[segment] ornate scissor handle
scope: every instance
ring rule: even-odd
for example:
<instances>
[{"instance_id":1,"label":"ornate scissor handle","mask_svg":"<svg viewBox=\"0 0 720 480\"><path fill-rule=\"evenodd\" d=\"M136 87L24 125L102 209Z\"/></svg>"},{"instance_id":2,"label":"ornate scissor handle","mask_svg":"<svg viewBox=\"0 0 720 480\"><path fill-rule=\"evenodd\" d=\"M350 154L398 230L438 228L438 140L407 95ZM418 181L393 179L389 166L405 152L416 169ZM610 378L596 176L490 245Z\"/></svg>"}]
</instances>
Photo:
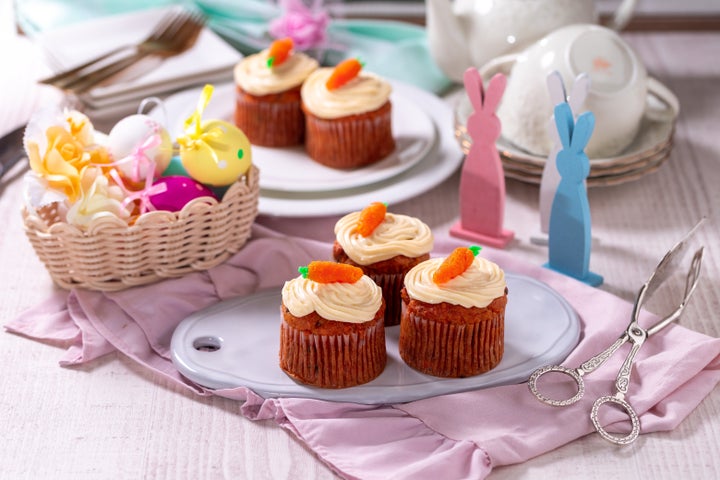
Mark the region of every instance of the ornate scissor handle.
<instances>
[{"instance_id":1,"label":"ornate scissor handle","mask_svg":"<svg viewBox=\"0 0 720 480\"><path fill-rule=\"evenodd\" d=\"M543 367L536 370L531 376L528 381L528 385L532 393L539 401L552 406L567 406L575 403L581 399L584 394L585 390L584 382L581 376L584 372L567 368L559 365L552 365ZM538 380L544 375L553 372L566 375L573 379L577 387L577 391L575 395L567 399L555 399L547 397L540 392L537 385Z\"/></svg>"},{"instance_id":2,"label":"ornate scissor handle","mask_svg":"<svg viewBox=\"0 0 720 480\"><path fill-rule=\"evenodd\" d=\"M584 382L582 376L595 370L601 365L616 351L625 343L629 340L629 336L625 333L618 338L614 343L605 350L586 361L576 369L570 369L566 367L555 365L542 367L536 370L531 376L528 381L528 386L535 397L543 403L554 406L565 406L573 404L581 399L585 390ZM577 386L578 392L572 397L567 399L561 400L554 399L547 397L540 392L537 385L538 380L544 375L551 372L554 372L566 375L572 378Z\"/></svg>"},{"instance_id":3,"label":"ornate scissor handle","mask_svg":"<svg viewBox=\"0 0 720 480\"><path fill-rule=\"evenodd\" d=\"M639 418L631 406L621 395L613 396L603 396L599 398L594 402L590 415L591 420L598 434L606 440L617 445L626 445L632 443L638 437L640 430L640 425ZM631 431L625 436L616 436L606 431L599 421L598 415L600 407L607 403L613 403L621 407L627 414L631 422Z\"/></svg>"}]
</instances>

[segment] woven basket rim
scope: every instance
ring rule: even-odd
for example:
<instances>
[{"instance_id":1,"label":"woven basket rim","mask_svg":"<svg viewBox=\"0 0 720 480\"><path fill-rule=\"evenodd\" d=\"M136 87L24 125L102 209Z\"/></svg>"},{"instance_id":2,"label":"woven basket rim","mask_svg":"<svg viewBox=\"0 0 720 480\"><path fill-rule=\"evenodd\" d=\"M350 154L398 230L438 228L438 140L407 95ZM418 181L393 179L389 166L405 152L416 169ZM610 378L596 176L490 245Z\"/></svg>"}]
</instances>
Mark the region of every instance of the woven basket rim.
<instances>
[{"instance_id":1,"label":"woven basket rim","mask_svg":"<svg viewBox=\"0 0 720 480\"><path fill-rule=\"evenodd\" d=\"M80 288L102 291L116 291L211 268L224 261L243 247L251 235L252 226L258 213L259 193L259 170L253 164L247 172L229 187L220 201L206 197L193 200L178 212L156 211L145 213L132 225L111 214L94 219L86 228L60 221L54 221L58 214L51 205L46 211L32 212L22 207L25 232L39 258L57 285L65 289Z\"/></svg>"},{"instance_id":2,"label":"woven basket rim","mask_svg":"<svg viewBox=\"0 0 720 480\"><path fill-rule=\"evenodd\" d=\"M201 197L191 200L180 210L176 212L160 210L147 212L139 216L132 225L114 215L101 216L92 220L86 227L80 227L74 224L66 222L58 222L48 225L42 217L32 212L25 206L21 206L21 213L23 217L25 228L30 228L45 233L52 234L54 229L71 229L75 235L92 236L92 232L107 226L125 227L131 232L145 228L145 224L152 222L156 224L164 219L168 223L175 222L197 210L201 206L205 205L209 208L222 203L226 198L230 198L235 195L238 189L250 188L258 180L259 170L253 163L248 171L236 180L226 191L220 200L210 197Z\"/></svg>"}]
</instances>

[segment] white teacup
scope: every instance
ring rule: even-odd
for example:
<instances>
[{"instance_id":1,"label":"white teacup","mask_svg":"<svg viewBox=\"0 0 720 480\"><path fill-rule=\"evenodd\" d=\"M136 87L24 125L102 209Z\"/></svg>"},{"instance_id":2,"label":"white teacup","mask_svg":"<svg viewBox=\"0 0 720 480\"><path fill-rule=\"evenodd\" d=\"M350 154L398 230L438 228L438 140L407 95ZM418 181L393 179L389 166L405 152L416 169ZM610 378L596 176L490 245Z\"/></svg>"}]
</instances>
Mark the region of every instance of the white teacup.
<instances>
[{"instance_id":1,"label":"white teacup","mask_svg":"<svg viewBox=\"0 0 720 480\"><path fill-rule=\"evenodd\" d=\"M502 123L503 137L517 146L536 155L547 155L553 146L547 130L548 119L553 109L547 89L546 77L553 71L559 71L568 90L577 76L585 71L590 77L590 89L582 111L591 110L595 116L595 129L585 152L591 158L604 158L616 156L628 147L637 135L643 116L648 115L655 119L672 118L677 114L679 108L676 97L658 81L648 76L645 67L634 52L615 31L601 26L589 24L578 24L561 28L547 35L520 53L503 56L492 60L479 69L485 80L497 72L509 73L507 88L497 113ZM658 97L664 105L660 109L648 111L648 92Z\"/></svg>"}]
</instances>

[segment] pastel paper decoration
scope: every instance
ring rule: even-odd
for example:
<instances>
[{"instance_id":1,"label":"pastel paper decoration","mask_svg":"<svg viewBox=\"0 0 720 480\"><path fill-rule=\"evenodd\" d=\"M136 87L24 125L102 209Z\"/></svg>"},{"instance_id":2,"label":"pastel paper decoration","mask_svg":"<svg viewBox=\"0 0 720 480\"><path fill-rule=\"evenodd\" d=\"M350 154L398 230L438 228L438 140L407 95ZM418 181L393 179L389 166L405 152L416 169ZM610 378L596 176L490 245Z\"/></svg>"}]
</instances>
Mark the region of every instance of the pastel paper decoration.
<instances>
[{"instance_id":1,"label":"pastel paper decoration","mask_svg":"<svg viewBox=\"0 0 720 480\"><path fill-rule=\"evenodd\" d=\"M594 116L592 112L586 112L578 116L576 123L569 104L564 102L557 105L554 110L555 121L562 148L557 154L556 161L560 179L553 201L550 215L548 248L549 260L545 266L594 286L600 285L603 281L602 276L588 271L592 238L590 210L585 182L590 170L589 160L584 150L592 134L594 126Z\"/></svg>"},{"instance_id":2,"label":"pastel paper decoration","mask_svg":"<svg viewBox=\"0 0 720 480\"><path fill-rule=\"evenodd\" d=\"M557 133L554 114L549 117L548 130L549 134L553 141L553 145L543 169L541 178L539 198L540 233L530 238L533 244L547 245L547 239L551 209L556 190L560 180L560 176L556 164L556 157L562 146ZM559 71L552 71L547 78L547 85L551 101L553 106L563 103L568 103L575 117L582 108L590 88L590 76L586 73L581 73L575 79L570 94L567 95L563 79Z\"/></svg>"},{"instance_id":3,"label":"pastel paper decoration","mask_svg":"<svg viewBox=\"0 0 720 480\"><path fill-rule=\"evenodd\" d=\"M283 15L269 22L269 32L274 38L290 37L300 50L305 50L322 47L327 41L327 29L330 18L328 13L322 9L322 0L313 0L309 7L301 0L279 0L278 5L283 11Z\"/></svg>"},{"instance_id":4,"label":"pastel paper decoration","mask_svg":"<svg viewBox=\"0 0 720 480\"><path fill-rule=\"evenodd\" d=\"M501 132L501 123L495 113L506 87L507 79L503 74L497 74L491 78L486 89L484 89L481 76L476 68L468 68L464 75L464 84L474 110L467 120L467 130L473 141L463 166L460 183L460 219L450 230L450 234L482 244L501 248L505 247L514 236L514 232L503 229L505 193L505 184L503 167L495 143Z\"/></svg>"}]
</instances>

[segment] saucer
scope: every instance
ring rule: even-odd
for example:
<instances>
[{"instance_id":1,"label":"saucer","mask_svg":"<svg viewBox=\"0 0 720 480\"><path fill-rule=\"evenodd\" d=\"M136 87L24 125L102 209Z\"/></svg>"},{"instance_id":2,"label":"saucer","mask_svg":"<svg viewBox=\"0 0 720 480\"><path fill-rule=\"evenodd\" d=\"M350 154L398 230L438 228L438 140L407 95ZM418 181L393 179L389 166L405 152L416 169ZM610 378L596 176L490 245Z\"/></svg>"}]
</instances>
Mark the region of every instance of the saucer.
<instances>
[{"instance_id":1,"label":"saucer","mask_svg":"<svg viewBox=\"0 0 720 480\"><path fill-rule=\"evenodd\" d=\"M591 171L588 177L588 186L604 186L637 180L645 174L654 171L668 158L671 148L677 114L660 119L651 114L651 105L664 101L648 93L647 103L648 108L641 122L638 133L632 143L619 155L605 158L590 158ZM547 156L529 152L513 144L512 140L501 136L496 145L506 170L506 176L530 183L540 183L540 176L547 160ZM467 95L462 95L455 108L455 136L463 151L466 155L472 143L465 126L468 116L473 112Z\"/></svg>"},{"instance_id":2,"label":"saucer","mask_svg":"<svg viewBox=\"0 0 720 480\"><path fill-rule=\"evenodd\" d=\"M671 151L672 143L670 143L655 155L647 157L633 167L624 167L620 172L614 172L611 170L597 170L591 171L591 176L588 176L586 183L588 187L604 187L617 185L638 180L658 170L663 163L668 159ZM504 173L506 177L525 182L539 185L541 181L542 169L531 170L522 166L518 167L501 155L504 167Z\"/></svg>"}]
</instances>

